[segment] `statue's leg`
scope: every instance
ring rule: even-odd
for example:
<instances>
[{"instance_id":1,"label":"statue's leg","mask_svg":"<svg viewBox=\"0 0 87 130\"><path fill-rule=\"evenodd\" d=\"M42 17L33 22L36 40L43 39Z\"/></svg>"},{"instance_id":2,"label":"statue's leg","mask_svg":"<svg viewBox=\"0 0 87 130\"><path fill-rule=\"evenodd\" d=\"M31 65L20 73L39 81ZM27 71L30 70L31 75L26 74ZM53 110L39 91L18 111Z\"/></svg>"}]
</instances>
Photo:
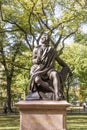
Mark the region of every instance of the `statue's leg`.
<instances>
[{"instance_id":1,"label":"statue's leg","mask_svg":"<svg viewBox=\"0 0 87 130\"><path fill-rule=\"evenodd\" d=\"M53 82L53 86L55 94L55 100L59 100L59 93L60 81L59 76L57 71L51 71L49 75L49 77Z\"/></svg>"},{"instance_id":2,"label":"statue's leg","mask_svg":"<svg viewBox=\"0 0 87 130\"><path fill-rule=\"evenodd\" d=\"M45 91L50 92L54 92L54 89L50 86L48 82L43 81L40 76L36 76L35 78L35 82L37 85L38 86L42 87L40 86L42 86Z\"/></svg>"}]
</instances>

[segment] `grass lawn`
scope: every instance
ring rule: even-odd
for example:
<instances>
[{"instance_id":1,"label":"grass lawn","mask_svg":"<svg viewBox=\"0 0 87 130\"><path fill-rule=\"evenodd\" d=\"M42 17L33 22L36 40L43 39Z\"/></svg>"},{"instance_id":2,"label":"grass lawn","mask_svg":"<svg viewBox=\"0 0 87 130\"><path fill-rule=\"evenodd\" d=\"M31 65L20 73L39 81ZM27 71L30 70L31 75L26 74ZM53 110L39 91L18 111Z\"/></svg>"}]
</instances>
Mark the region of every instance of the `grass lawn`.
<instances>
[{"instance_id":1,"label":"grass lawn","mask_svg":"<svg viewBox=\"0 0 87 130\"><path fill-rule=\"evenodd\" d=\"M19 119L19 115L12 115L6 114L8 115L0 115L0 130L19 130L19 121L20 123Z\"/></svg>"},{"instance_id":2,"label":"grass lawn","mask_svg":"<svg viewBox=\"0 0 87 130\"><path fill-rule=\"evenodd\" d=\"M67 115L67 130L87 130L87 113L83 113L85 114L79 113L81 114L75 114Z\"/></svg>"},{"instance_id":3,"label":"grass lawn","mask_svg":"<svg viewBox=\"0 0 87 130\"><path fill-rule=\"evenodd\" d=\"M67 130L86 130L87 128L87 114L71 114L73 115L68 114L67 117ZM6 114L8 115L0 115L0 130L19 130L19 121L20 123L19 119L19 115L12 115Z\"/></svg>"}]
</instances>

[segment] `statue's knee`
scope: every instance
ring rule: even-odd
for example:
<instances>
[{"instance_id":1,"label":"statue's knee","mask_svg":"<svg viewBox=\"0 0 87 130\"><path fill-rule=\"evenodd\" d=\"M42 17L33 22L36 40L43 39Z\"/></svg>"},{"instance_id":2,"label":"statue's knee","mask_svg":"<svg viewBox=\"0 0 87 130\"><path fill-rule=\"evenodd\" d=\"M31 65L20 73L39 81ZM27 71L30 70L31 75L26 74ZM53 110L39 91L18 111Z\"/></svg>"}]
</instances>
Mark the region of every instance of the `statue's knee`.
<instances>
[{"instance_id":1,"label":"statue's knee","mask_svg":"<svg viewBox=\"0 0 87 130\"><path fill-rule=\"evenodd\" d=\"M52 77L50 78L54 78L58 77L58 75L57 71L52 71L50 76Z\"/></svg>"},{"instance_id":2,"label":"statue's knee","mask_svg":"<svg viewBox=\"0 0 87 130\"><path fill-rule=\"evenodd\" d=\"M35 79L35 83L38 84L39 84L41 79L40 78L38 75Z\"/></svg>"}]
</instances>

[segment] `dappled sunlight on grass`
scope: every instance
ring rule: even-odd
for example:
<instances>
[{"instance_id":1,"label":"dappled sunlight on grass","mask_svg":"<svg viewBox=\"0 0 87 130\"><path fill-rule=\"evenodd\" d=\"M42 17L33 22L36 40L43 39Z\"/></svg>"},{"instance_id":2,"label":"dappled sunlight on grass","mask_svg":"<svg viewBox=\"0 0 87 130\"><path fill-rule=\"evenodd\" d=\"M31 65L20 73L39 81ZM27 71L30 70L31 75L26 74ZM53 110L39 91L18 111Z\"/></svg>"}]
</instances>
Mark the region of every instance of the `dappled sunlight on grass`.
<instances>
[{"instance_id":1,"label":"dappled sunlight on grass","mask_svg":"<svg viewBox=\"0 0 87 130\"><path fill-rule=\"evenodd\" d=\"M67 130L86 130L87 126L87 114L71 114L73 115L68 115L67 118Z\"/></svg>"},{"instance_id":2,"label":"dappled sunlight on grass","mask_svg":"<svg viewBox=\"0 0 87 130\"><path fill-rule=\"evenodd\" d=\"M2 115L4 116L0 116L0 130L19 130L19 121L20 123L19 119L19 115Z\"/></svg>"}]
</instances>

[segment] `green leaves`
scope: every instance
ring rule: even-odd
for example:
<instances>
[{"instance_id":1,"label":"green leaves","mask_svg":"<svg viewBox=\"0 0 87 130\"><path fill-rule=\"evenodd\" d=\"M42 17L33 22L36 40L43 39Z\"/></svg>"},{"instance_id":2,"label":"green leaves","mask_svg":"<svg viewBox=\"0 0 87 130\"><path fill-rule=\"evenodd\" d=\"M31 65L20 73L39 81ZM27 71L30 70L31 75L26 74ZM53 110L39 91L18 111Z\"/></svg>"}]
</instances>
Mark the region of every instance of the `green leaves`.
<instances>
[{"instance_id":1,"label":"green leaves","mask_svg":"<svg viewBox=\"0 0 87 130\"><path fill-rule=\"evenodd\" d=\"M87 47L85 45L81 44L74 43L73 44L69 45L71 44L65 46L62 56L62 57L67 63L70 67L73 73L73 76L70 84L68 85L70 86L67 86L66 85L66 89L68 93L68 96L73 98L76 95L78 98L78 100L83 100L85 99L87 95L86 96L87 90L87 86L86 88L87 84ZM67 87L70 89L68 91ZM71 95L72 92L72 97ZM72 91L73 89L73 93Z\"/></svg>"},{"instance_id":2,"label":"green leaves","mask_svg":"<svg viewBox=\"0 0 87 130\"><path fill-rule=\"evenodd\" d=\"M87 75L86 77L87 73L87 49L85 45L73 44L68 46L67 46L64 51L63 57L65 58L67 62L71 67L71 68L73 71L77 76L77 78L78 76L81 83L85 83L85 86L87 84L86 80L87 82Z\"/></svg>"}]
</instances>

